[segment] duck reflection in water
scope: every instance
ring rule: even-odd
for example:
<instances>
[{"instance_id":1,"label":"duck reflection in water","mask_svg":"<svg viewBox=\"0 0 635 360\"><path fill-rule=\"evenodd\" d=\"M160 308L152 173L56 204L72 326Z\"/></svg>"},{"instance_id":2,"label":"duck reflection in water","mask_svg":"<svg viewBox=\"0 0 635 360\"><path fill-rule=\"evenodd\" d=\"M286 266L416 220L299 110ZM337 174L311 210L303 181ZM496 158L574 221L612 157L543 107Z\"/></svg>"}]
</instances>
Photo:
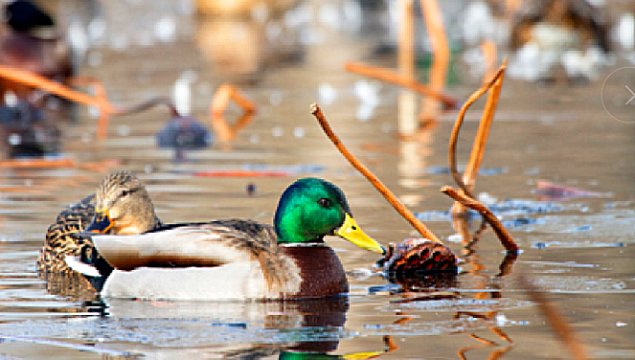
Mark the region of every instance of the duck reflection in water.
<instances>
[{"instance_id":1,"label":"duck reflection in water","mask_svg":"<svg viewBox=\"0 0 635 360\"><path fill-rule=\"evenodd\" d=\"M247 359L270 359L278 355L278 359L371 359L386 353L380 344L370 351L347 354L336 354L340 339L347 336L345 325L349 308L349 299L346 295L293 301L245 302L166 302L134 301L119 299L105 299L105 321L116 321L116 331L127 332L134 328L138 335L152 340L148 343L109 344L109 348L122 346L119 350L151 357L169 357L186 352L190 356L198 358ZM194 347L187 345L188 337L174 339L174 346L158 346L154 344L166 344L162 330L163 324L171 330L164 334L172 339L175 330L183 333L196 332L199 336ZM153 326L143 326L146 321Z\"/></svg>"}]
</instances>

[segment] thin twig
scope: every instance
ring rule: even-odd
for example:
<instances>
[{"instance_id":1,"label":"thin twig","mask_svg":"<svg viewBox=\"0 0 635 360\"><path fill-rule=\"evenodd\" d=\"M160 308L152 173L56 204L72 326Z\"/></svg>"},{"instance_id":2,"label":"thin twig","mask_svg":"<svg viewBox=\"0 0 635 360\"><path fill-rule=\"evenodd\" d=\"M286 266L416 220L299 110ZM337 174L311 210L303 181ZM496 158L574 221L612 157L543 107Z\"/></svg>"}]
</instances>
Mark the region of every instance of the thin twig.
<instances>
[{"instance_id":1,"label":"thin twig","mask_svg":"<svg viewBox=\"0 0 635 360\"><path fill-rule=\"evenodd\" d=\"M461 178L458 172L457 168L456 153L458 137L464 118L465 114L471 105L494 85L499 78L504 72L505 68L503 65L496 73L495 75L489 83L481 88L470 96L461 109L458 116L451 134L449 145L449 155L450 171L456 183L469 197L474 198L474 197Z\"/></svg>"},{"instance_id":2,"label":"thin twig","mask_svg":"<svg viewBox=\"0 0 635 360\"><path fill-rule=\"evenodd\" d=\"M432 90L436 92L441 92L445 84L450 60L450 51L443 24L443 19L436 0L420 0L421 11L431 40L433 51L432 65L430 71L430 78L429 85ZM437 115L439 107L434 99L427 98L422 101L422 109L418 119L424 122L428 122L434 119Z\"/></svg>"},{"instance_id":3,"label":"thin twig","mask_svg":"<svg viewBox=\"0 0 635 360\"><path fill-rule=\"evenodd\" d=\"M481 43L481 49L484 56L485 62L486 67L485 72L483 79L483 84L486 84L495 72L495 68L497 60L497 51L496 44L491 40L486 40Z\"/></svg>"},{"instance_id":4,"label":"thin twig","mask_svg":"<svg viewBox=\"0 0 635 360\"><path fill-rule=\"evenodd\" d=\"M544 293L535 286L523 276L519 274L518 279L522 287L526 290L531 300L537 304L556 334L565 344L576 360L584 360L588 359L587 352L577 338L574 331L565 318L558 310L555 306L550 303Z\"/></svg>"},{"instance_id":5,"label":"thin twig","mask_svg":"<svg viewBox=\"0 0 635 360\"><path fill-rule=\"evenodd\" d=\"M373 78L407 88L420 94L434 98L442 102L446 107L454 109L458 107L459 101L455 98L445 94L437 92L411 78L406 77L396 74L392 71L371 66L365 64L350 62L344 62L344 70L354 73Z\"/></svg>"},{"instance_id":6,"label":"thin twig","mask_svg":"<svg viewBox=\"0 0 635 360\"><path fill-rule=\"evenodd\" d=\"M461 204L478 212L491 226L496 233L499 239L507 251L518 251L519 249L515 242L501 223L491 211L483 204L465 194L462 194L449 186L445 186L440 190L455 200L460 202Z\"/></svg>"},{"instance_id":7,"label":"thin twig","mask_svg":"<svg viewBox=\"0 0 635 360\"><path fill-rule=\"evenodd\" d=\"M441 242L422 222L418 220L412 212L406 208L388 188L382 184L380 180L352 155L346 148L331 128L320 108L317 104L311 104L311 112L317 119L323 130L336 147L349 162L370 181L370 182L386 199L424 238L440 243Z\"/></svg>"}]
</instances>

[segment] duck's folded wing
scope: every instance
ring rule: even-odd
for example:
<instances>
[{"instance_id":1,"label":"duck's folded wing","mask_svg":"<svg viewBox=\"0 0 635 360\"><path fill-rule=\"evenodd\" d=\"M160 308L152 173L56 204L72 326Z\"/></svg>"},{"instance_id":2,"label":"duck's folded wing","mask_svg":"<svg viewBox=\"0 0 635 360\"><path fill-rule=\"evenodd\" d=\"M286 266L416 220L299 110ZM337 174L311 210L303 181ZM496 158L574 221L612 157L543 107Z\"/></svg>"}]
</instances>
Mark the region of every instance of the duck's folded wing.
<instances>
[{"instance_id":1,"label":"duck's folded wing","mask_svg":"<svg viewBox=\"0 0 635 360\"><path fill-rule=\"evenodd\" d=\"M230 263L254 260L257 254L254 250L254 246L263 245L261 241L255 240L248 233L216 223L202 225L184 226L138 235L128 235L122 236L104 235L92 236L93 241L99 253L114 267L121 270L130 270L140 267L159 267L218 266ZM270 234L269 226L261 225L263 234Z\"/></svg>"}]
</instances>

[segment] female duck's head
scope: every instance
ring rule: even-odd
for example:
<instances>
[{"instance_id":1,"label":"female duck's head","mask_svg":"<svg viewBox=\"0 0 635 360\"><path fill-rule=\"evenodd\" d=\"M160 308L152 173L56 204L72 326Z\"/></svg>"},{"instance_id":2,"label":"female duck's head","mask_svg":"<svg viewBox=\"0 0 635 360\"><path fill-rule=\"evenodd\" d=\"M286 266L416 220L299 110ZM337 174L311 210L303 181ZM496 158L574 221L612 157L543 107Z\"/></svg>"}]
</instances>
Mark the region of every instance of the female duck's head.
<instances>
[{"instance_id":1,"label":"female duck's head","mask_svg":"<svg viewBox=\"0 0 635 360\"><path fill-rule=\"evenodd\" d=\"M156 227L158 221L156 217L153 204L143 182L133 174L129 172L122 171L110 175L103 180L95 196L95 208L96 214L92 222L86 230L88 232L106 233L123 235L128 234L139 234L150 230Z\"/></svg>"},{"instance_id":2,"label":"female duck's head","mask_svg":"<svg viewBox=\"0 0 635 360\"><path fill-rule=\"evenodd\" d=\"M354 220L344 194L337 186L324 180L315 178L305 178L297 181L286 189L282 195L275 215L274 224L279 243L321 243L325 235L336 235L345 239L364 249L384 254L385 249L361 230Z\"/></svg>"}]
</instances>

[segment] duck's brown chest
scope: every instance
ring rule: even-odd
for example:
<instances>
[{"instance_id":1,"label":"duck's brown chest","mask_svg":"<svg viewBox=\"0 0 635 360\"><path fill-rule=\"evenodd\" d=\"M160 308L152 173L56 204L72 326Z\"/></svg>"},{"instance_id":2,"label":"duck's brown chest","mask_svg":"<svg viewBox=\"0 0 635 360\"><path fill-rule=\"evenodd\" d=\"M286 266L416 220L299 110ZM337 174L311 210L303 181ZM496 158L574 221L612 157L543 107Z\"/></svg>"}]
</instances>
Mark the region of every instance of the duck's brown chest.
<instances>
[{"instance_id":1,"label":"duck's brown chest","mask_svg":"<svg viewBox=\"0 0 635 360\"><path fill-rule=\"evenodd\" d=\"M332 296L349 292L348 283L344 269L339 259L333 250L327 246L301 246L299 247L284 247L280 250L286 255L293 259L300 272L300 276L302 280L300 284L300 291L296 294L284 296L287 298L306 298Z\"/></svg>"}]
</instances>

